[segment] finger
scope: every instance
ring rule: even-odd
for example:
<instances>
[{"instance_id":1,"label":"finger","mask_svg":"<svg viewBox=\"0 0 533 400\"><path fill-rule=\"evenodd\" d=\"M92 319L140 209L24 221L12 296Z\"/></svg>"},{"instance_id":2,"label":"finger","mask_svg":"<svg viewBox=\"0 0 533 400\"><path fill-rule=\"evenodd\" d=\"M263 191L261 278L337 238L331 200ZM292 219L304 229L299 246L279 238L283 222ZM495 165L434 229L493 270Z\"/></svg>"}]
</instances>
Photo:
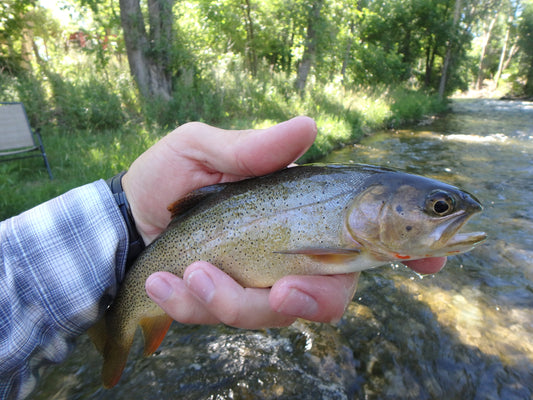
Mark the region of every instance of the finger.
<instances>
[{"instance_id":1,"label":"finger","mask_svg":"<svg viewBox=\"0 0 533 400\"><path fill-rule=\"evenodd\" d=\"M191 292L195 294L215 318L228 325L241 328L256 329L266 327L289 326L296 318L278 313L271 309L268 301L270 289L244 288L222 271L208 263L202 262L197 262L188 267L184 274L184 281Z\"/></svg>"},{"instance_id":2,"label":"finger","mask_svg":"<svg viewBox=\"0 0 533 400\"><path fill-rule=\"evenodd\" d=\"M185 124L168 137L169 143L176 142L178 137L179 148L174 148L176 152L201 163L209 169L215 172L222 172L231 180L231 176L238 177L260 176L281 169L299 158L312 144L316 136L317 129L314 121L307 117L297 117L266 129L234 131L218 129L198 123ZM179 141L185 141L185 146Z\"/></svg>"},{"instance_id":3,"label":"finger","mask_svg":"<svg viewBox=\"0 0 533 400\"><path fill-rule=\"evenodd\" d=\"M433 274L438 272L445 266L447 259L446 257L435 257L433 258L429 258L417 260L407 261L404 264L416 272L422 274Z\"/></svg>"},{"instance_id":4,"label":"finger","mask_svg":"<svg viewBox=\"0 0 533 400\"><path fill-rule=\"evenodd\" d=\"M346 307L352 299L356 289L360 273L326 276L288 276L275 283L271 290L270 301L271 307L278 312L318 322L333 322L339 320L342 316Z\"/></svg>"},{"instance_id":5,"label":"finger","mask_svg":"<svg viewBox=\"0 0 533 400\"><path fill-rule=\"evenodd\" d=\"M168 272L158 272L151 275L147 280L145 285L148 296L162 308L170 317L179 322L189 324L215 324L220 322L204 306L188 289L182 279Z\"/></svg>"}]
</instances>

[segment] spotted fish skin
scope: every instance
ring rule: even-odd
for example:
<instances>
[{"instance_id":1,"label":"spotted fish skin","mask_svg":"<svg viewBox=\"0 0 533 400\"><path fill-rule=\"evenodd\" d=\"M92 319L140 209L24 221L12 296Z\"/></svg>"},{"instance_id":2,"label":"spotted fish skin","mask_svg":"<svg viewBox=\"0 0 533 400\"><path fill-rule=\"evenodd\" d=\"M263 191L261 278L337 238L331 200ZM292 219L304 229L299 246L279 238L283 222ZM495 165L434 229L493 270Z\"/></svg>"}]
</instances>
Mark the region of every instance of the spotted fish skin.
<instances>
[{"instance_id":1,"label":"spotted fish skin","mask_svg":"<svg viewBox=\"0 0 533 400\"><path fill-rule=\"evenodd\" d=\"M145 355L153 354L164 337L172 321L146 294L144 286L148 276L157 271L168 271L181 276L188 265L201 259L217 266L245 287L269 287L283 276L297 274L330 274L354 272L396 261L448 254L450 248L454 252L467 251L483 240L483 234L462 237L460 241L451 245L453 235L469 217L482 209L474 197L454 187L434 180L374 166L352 164L331 166L313 165L289 168L267 176L202 188L172 205L173 218L167 229L141 254L125 277L116 298L104 317L90 332L91 338L104 357L103 376L104 386L112 388L120 379L137 326L141 325L145 340Z\"/></svg>"}]
</instances>

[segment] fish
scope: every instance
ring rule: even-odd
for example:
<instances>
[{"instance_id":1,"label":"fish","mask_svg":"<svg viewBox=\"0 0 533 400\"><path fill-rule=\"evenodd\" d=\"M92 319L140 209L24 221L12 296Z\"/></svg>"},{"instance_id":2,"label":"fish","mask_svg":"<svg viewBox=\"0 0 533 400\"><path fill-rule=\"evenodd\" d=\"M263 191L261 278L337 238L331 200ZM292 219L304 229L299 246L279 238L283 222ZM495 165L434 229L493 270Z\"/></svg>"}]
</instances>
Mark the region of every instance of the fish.
<instances>
[{"instance_id":1,"label":"fish","mask_svg":"<svg viewBox=\"0 0 533 400\"><path fill-rule=\"evenodd\" d=\"M315 274L324 275L356 272L394 262L457 254L471 250L487 238L484 232L463 233L459 230L474 215L482 211L482 205L473 195L443 182L382 167L359 164L335 165L312 164L287 168L272 174L235 182L212 185L197 190L168 207L173 217L166 230L143 251L127 273L114 300L101 320L90 329L89 334L95 345L103 356L102 379L104 387L109 388L117 384L125 367L136 330L140 324L144 338L144 356L151 355L158 348L173 320L146 295L145 280L155 271L167 271L182 276L186 267L195 261L204 260L216 265L245 287L269 287L284 276L298 274Z\"/></svg>"}]
</instances>

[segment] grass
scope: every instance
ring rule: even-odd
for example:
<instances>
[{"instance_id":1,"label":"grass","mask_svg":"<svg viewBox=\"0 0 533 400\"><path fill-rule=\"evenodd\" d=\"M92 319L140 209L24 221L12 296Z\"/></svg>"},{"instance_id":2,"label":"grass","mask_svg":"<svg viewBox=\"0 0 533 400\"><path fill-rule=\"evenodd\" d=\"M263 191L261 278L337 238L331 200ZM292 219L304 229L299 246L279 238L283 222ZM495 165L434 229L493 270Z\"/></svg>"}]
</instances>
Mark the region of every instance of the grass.
<instances>
[{"instance_id":1,"label":"grass","mask_svg":"<svg viewBox=\"0 0 533 400\"><path fill-rule=\"evenodd\" d=\"M8 218L73 188L103 178L107 178L128 167L136 157L158 140L162 134L150 133L143 127L129 127L114 131L92 132L82 131L72 132L66 135L57 130L42 130L43 141L55 180L49 180L42 158L38 157L0 163L0 220Z\"/></svg>"},{"instance_id":2,"label":"grass","mask_svg":"<svg viewBox=\"0 0 533 400\"><path fill-rule=\"evenodd\" d=\"M4 101L23 101L33 126L41 126L44 143L55 179L49 180L41 159L35 158L0 163L0 221L8 218L73 188L101 178L107 178L128 167L135 158L179 124L192 120L200 120L226 129L263 128L297 115L308 115L316 120L318 127L318 139L299 162L313 162L344 144L354 142L376 130L394 127L419 120L425 116L443 111L447 105L426 94L401 88L345 89L339 84L313 84L303 96L294 91L283 75L271 75L252 80L237 71L226 77L222 86L207 78L190 83L178 82L175 96L170 102L143 104L136 99L134 87L124 74L123 69L117 68L116 72L109 70L106 79L98 79L95 72L63 80L57 74L49 72L46 82L39 82L32 78L7 81L0 74L0 97Z\"/></svg>"}]
</instances>

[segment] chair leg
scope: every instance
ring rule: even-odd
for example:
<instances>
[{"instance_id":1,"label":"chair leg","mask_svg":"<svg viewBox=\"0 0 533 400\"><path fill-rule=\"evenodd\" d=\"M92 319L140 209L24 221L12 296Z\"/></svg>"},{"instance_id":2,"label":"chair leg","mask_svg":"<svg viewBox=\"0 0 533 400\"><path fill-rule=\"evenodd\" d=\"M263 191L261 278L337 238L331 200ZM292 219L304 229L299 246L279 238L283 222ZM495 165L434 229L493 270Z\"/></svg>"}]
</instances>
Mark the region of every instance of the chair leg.
<instances>
[{"instance_id":1,"label":"chair leg","mask_svg":"<svg viewBox=\"0 0 533 400\"><path fill-rule=\"evenodd\" d=\"M36 136L38 137L40 150L44 161L45 166L47 170L50 180L53 180L53 176L51 170L44 148L39 128L35 132Z\"/></svg>"},{"instance_id":2,"label":"chair leg","mask_svg":"<svg viewBox=\"0 0 533 400\"><path fill-rule=\"evenodd\" d=\"M53 180L53 177L50 166L48 162L46 154L44 151L45 150L41 148L41 152L43 157L45 166L48 172L48 173L50 180Z\"/></svg>"}]
</instances>

